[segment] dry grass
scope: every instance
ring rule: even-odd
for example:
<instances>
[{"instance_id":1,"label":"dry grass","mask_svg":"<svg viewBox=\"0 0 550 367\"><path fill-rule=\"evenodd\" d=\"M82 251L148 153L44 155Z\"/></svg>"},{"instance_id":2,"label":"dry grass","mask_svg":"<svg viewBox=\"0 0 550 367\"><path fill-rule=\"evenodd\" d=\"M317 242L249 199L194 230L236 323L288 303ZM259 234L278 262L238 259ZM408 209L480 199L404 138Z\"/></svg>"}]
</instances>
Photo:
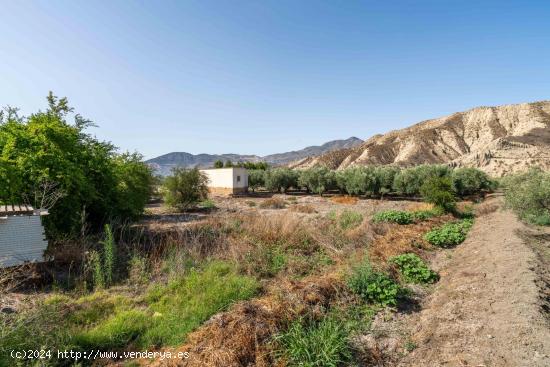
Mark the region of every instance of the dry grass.
<instances>
[{"instance_id":1,"label":"dry grass","mask_svg":"<svg viewBox=\"0 0 550 367\"><path fill-rule=\"evenodd\" d=\"M425 221L405 226L385 223L373 224L370 232L373 238L368 250L370 261L382 267L386 266L388 258L405 253L420 253L422 249L432 248L423 238L424 234L434 227L443 223L451 219L449 215L435 217Z\"/></svg>"},{"instance_id":2,"label":"dry grass","mask_svg":"<svg viewBox=\"0 0 550 367\"><path fill-rule=\"evenodd\" d=\"M419 202L413 202L415 203L411 203L407 206L406 210L411 211L429 211L434 209L434 205L429 203Z\"/></svg>"},{"instance_id":3,"label":"dry grass","mask_svg":"<svg viewBox=\"0 0 550 367\"><path fill-rule=\"evenodd\" d=\"M498 210L500 206L497 201L485 201L475 207L475 212L476 216L483 216L494 212Z\"/></svg>"},{"instance_id":4,"label":"dry grass","mask_svg":"<svg viewBox=\"0 0 550 367\"><path fill-rule=\"evenodd\" d=\"M296 212L309 214L318 213L312 205L304 204L298 204L291 207L290 206L290 210Z\"/></svg>"},{"instance_id":5,"label":"dry grass","mask_svg":"<svg viewBox=\"0 0 550 367\"><path fill-rule=\"evenodd\" d=\"M357 203L358 199L359 198L355 197L346 195L344 196L335 196L330 199L331 201L335 203L342 204L353 205Z\"/></svg>"},{"instance_id":6,"label":"dry grass","mask_svg":"<svg viewBox=\"0 0 550 367\"><path fill-rule=\"evenodd\" d=\"M176 351L189 352L190 358L183 360L153 363L154 366L214 366L218 367L257 366L272 366L275 362L270 341L272 336L286 327L292 320L305 315L315 318L323 317L327 308L344 290L343 282L338 276L313 277L299 281L284 280L268 290L266 295L260 298L238 304L228 311L217 315L188 337L186 344Z\"/></svg>"},{"instance_id":7,"label":"dry grass","mask_svg":"<svg viewBox=\"0 0 550 367\"><path fill-rule=\"evenodd\" d=\"M264 201L260 204L260 208L265 209L282 209L286 207L286 201L280 198L269 198Z\"/></svg>"}]
</instances>

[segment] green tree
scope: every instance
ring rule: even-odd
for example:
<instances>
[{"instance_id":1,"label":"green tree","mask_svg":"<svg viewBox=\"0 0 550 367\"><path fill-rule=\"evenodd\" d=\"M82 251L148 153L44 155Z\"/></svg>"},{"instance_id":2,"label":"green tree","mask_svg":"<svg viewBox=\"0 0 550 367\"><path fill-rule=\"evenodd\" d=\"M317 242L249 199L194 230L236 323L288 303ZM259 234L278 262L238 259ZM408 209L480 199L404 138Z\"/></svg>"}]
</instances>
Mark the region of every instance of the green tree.
<instances>
[{"instance_id":1,"label":"green tree","mask_svg":"<svg viewBox=\"0 0 550 367\"><path fill-rule=\"evenodd\" d=\"M277 168L266 171L265 179L265 183L266 189L272 191L276 191L285 192L292 187L296 188L298 185L298 173L290 169L286 168Z\"/></svg>"},{"instance_id":2,"label":"green tree","mask_svg":"<svg viewBox=\"0 0 550 367\"><path fill-rule=\"evenodd\" d=\"M248 170L248 186L254 191L259 188L265 186L265 171L260 169L252 169Z\"/></svg>"},{"instance_id":3,"label":"green tree","mask_svg":"<svg viewBox=\"0 0 550 367\"><path fill-rule=\"evenodd\" d=\"M199 202L206 199L208 195L208 188L207 186L208 180L207 176L196 168L190 169L176 168L172 170L172 174L165 179L163 190L163 194L165 203L170 206L181 210L185 210L195 205Z\"/></svg>"},{"instance_id":4,"label":"green tree","mask_svg":"<svg viewBox=\"0 0 550 367\"><path fill-rule=\"evenodd\" d=\"M456 168L452 173L453 187L458 195L461 196L472 195L480 192L484 190L490 190L493 186L492 182L485 172L475 168Z\"/></svg>"},{"instance_id":5,"label":"green tree","mask_svg":"<svg viewBox=\"0 0 550 367\"><path fill-rule=\"evenodd\" d=\"M0 197L1 203L30 203L45 182L54 186L63 194L50 210L50 215L45 218L47 232L50 237L60 234L74 234L79 232L82 224L82 213L85 213L85 219L93 229L100 229L103 223L110 218L120 218L135 217L141 213L150 193L151 171L138 154L118 154L116 149L111 143L99 141L85 130L94 125L77 114L71 124L66 117L73 111L66 98L59 99L50 92L47 98L49 107L46 111L40 111L27 117L19 117L16 110L8 108L0 115Z\"/></svg>"},{"instance_id":6,"label":"green tree","mask_svg":"<svg viewBox=\"0 0 550 367\"><path fill-rule=\"evenodd\" d=\"M216 160L214 163L214 168L223 168L224 164L222 160Z\"/></svg>"},{"instance_id":7,"label":"green tree","mask_svg":"<svg viewBox=\"0 0 550 367\"><path fill-rule=\"evenodd\" d=\"M234 166L231 160L226 160L225 164L224 165L225 168L229 168Z\"/></svg>"},{"instance_id":8,"label":"green tree","mask_svg":"<svg viewBox=\"0 0 550 367\"><path fill-rule=\"evenodd\" d=\"M306 188L307 191L322 195L326 191L335 186L335 177L333 172L328 169L324 167L315 167L299 171L298 186Z\"/></svg>"},{"instance_id":9,"label":"green tree","mask_svg":"<svg viewBox=\"0 0 550 367\"><path fill-rule=\"evenodd\" d=\"M425 201L433 204L440 208L444 209L446 211L454 211L456 200L450 177L445 177L431 176L425 181L420 190L421 194Z\"/></svg>"},{"instance_id":10,"label":"green tree","mask_svg":"<svg viewBox=\"0 0 550 367\"><path fill-rule=\"evenodd\" d=\"M502 185L504 190L506 206L510 208L522 219L533 224L542 225L550 225L550 173L543 171L539 168L533 168L526 172L507 177L503 180Z\"/></svg>"}]
</instances>

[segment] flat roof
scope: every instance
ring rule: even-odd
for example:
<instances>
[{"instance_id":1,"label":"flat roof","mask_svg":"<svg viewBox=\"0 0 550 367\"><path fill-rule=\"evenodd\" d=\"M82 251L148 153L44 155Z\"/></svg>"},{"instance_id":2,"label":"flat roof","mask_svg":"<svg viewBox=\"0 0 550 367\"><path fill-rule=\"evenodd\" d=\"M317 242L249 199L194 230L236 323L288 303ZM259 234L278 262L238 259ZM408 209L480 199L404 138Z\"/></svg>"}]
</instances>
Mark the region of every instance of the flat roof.
<instances>
[{"instance_id":1,"label":"flat roof","mask_svg":"<svg viewBox=\"0 0 550 367\"><path fill-rule=\"evenodd\" d=\"M32 206L26 205L0 205L0 215L32 215L34 210Z\"/></svg>"}]
</instances>

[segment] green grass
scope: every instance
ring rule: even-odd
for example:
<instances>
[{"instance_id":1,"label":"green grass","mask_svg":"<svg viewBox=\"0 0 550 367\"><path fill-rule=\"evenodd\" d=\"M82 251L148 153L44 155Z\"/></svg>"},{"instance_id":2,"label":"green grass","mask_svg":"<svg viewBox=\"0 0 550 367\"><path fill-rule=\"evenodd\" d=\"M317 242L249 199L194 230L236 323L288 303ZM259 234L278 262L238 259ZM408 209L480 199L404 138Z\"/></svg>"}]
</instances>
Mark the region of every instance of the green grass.
<instances>
[{"instance_id":1,"label":"green grass","mask_svg":"<svg viewBox=\"0 0 550 367\"><path fill-rule=\"evenodd\" d=\"M363 220L363 216L361 213L349 210L345 210L339 214L336 219L340 228L344 230L354 228L361 224Z\"/></svg>"},{"instance_id":2,"label":"green grass","mask_svg":"<svg viewBox=\"0 0 550 367\"><path fill-rule=\"evenodd\" d=\"M458 245L464 241L468 232L473 224L473 219L464 219L464 220L445 224L432 230L425 234L424 239L433 245L446 248Z\"/></svg>"},{"instance_id":3,"label":"green grass","mask_svg":"<svg viewBox=\"0 0 550 367\"><path fill-rule=\"evenodd\" d=\"M352 354L348 343L349 333L344 323L331 316L323 317L319 322L303 319L299 319L293 322L285 333L278 335L275 339L280 346L281 355L286 361L288 366L313 367L336 367L342 365L351 360Z\"/></svg>"},{"instance_id":4,"label":"green grass","mask_svg":"<svg viewBox=\"0 0 550 367\"><path fill-rule=\"evenodd\" d=\"M238 274L236 267L226 262L216 261L206 264L201 270L193 269L178 278L174 278L165 285L153 285L143 297L113 293L117 290L101 290L80 298L58 295L51 296L30 312L21 314L8 315L0 321L0 366L12 364L6 351L13 349L72 349L77 350L100 349L106 350L121 349L131 346L144 349L155 347L180 345L188 334L217 312L227 309L232 303L253 297L259 288L259 284L256 279Z\"/></svg>"}]
</instances>

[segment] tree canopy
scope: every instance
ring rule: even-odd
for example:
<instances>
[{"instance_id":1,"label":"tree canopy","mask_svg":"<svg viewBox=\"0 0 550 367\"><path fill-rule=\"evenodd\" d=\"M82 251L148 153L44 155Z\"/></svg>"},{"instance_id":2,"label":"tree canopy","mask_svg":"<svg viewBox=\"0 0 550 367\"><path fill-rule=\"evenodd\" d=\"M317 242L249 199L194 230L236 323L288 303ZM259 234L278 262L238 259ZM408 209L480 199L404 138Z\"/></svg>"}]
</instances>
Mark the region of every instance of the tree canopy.
<instances>
[{"instance_id":1,"label":"tree canopy","mask_svg":"<svg viewBox=\"0 0 550 367\"><path fill-rule=\"evenodd\" d=\"M98 140L85 130L93 124L77 114L72 123L68 121L68 115L73 111L66 98L58 98L50 92L47 98L49 108L45 111L39 111L27 117L20 117L16 109L6 108L0 115L0 203L26 203L36 206L37 195L47 186L54 191L46 194L55 195L58 199L50 209L50 214L45 220L49 235L73 233L78 232L83 221L98 229L105 221L114 218L133 218L141 214L150 193L152 178L151 170L137 153L129 153L119 154L111 143Z\"/></svg>"}]
</instances>

